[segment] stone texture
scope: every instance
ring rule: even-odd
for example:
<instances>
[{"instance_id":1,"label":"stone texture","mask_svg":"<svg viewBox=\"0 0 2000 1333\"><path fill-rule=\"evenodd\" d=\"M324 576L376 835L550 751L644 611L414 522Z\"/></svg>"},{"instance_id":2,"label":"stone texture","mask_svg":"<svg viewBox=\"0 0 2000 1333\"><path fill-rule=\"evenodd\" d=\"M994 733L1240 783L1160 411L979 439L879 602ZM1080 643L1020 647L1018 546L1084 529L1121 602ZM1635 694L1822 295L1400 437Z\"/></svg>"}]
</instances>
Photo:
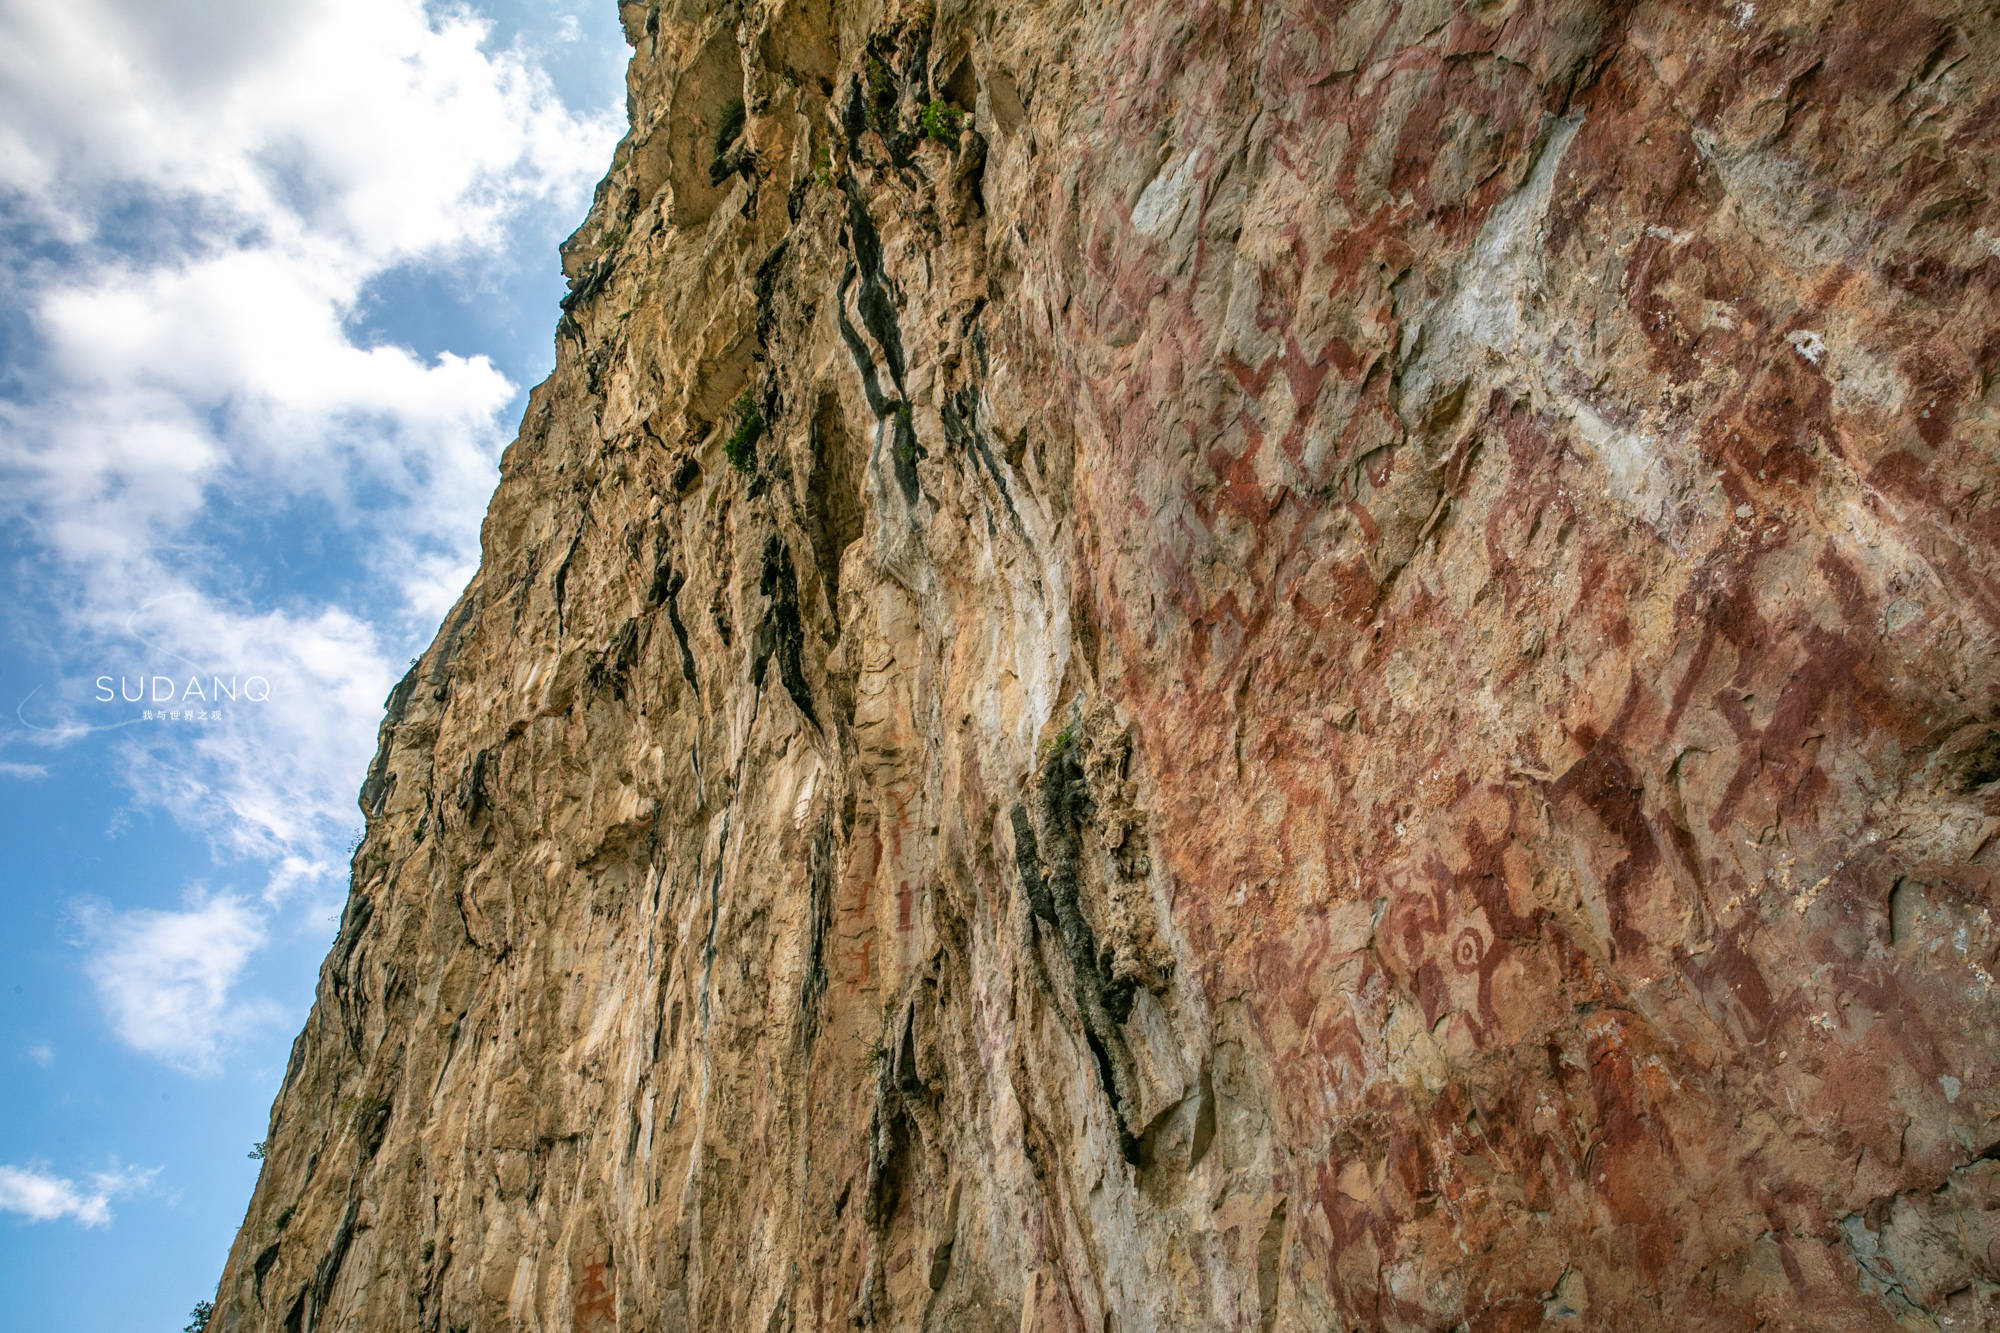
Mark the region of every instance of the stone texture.
<instances>
[{"instance_id":1,"label":"stone texture","mask_svg":"<svg viewBox=\"0 0 2000 1333\"><path fill-rule=\"evenodd\" d=\"M346 916L272 1114L269 1156L220 1287L219 1330L614 1330L1980 1329L2000 1326L2000 925L2000 391L2000 11L1981 3L1194 2L624 3L633 127L564 259L573 292L488 515L480 573L387 707ZM767 425L741 472L724 457L746 395Z\"/></svg>"}]
</instances>

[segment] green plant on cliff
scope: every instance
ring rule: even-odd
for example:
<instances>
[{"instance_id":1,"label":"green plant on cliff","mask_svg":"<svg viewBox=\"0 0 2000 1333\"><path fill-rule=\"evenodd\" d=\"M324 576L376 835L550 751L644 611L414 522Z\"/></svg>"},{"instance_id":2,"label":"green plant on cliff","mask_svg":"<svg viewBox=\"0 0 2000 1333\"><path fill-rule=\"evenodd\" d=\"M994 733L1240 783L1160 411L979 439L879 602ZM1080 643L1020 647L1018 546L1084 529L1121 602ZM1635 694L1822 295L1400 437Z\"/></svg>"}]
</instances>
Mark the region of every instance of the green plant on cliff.
<instances>
[{"instance_id":1,"label":"green plant on cliff","mask_svg":"<svg viewBox=\"0 0 2000 1333\"><path fill-rule=\"evenodd\" d=\"M765 428L764 418L752 394L747 390L735 403L736 424L724 445L724 453L732 465L744 475L754 475L757 466L754 449Z\"/></svg>"},{"instance_id":2,"label":"green plant on cliff","mask_svg":"<svg viewBox=\"0 0 2000 1333\"><path fill-rule=\"evenodd\" d=\"M214 1308L211 1302L204 1300L196 1303L191 1312L189 1321L184 1327L183 1333L204 1333L209 1327Z\"/></svg>"},{"instance_id":3,"label":"green plant on cliff","mask_svg":"<svg viewBox=\"0 0 2000 1333\"><path fill-rule=\"evenodd\" d=\"M383 1140L391 1110L391 1099L385 1094L377 1094L361 1100L355 1110L353 1120L355 1132L364 1145L367 1153L372 1156Z\"/></svg>"},{"instance_id":4,"label":"green plant on cliff","mask_svg":"<svg viewBox=\"0 0 2000 1333\"><path fill-rule=\"evenodd\" d=\"M934 141L950 146L957 145L965 113L940 99L933 99L924 106L920 114L921 127L925 136Z\"/></svg>"},{"instance_id":5,"label":"green plant on cliff","mask_svg":"<svg viewBox=\"0 0 2000 1333\"><path fill-rule=\"evenodd\" d=\"M897 98L897 90L889 67L879 58L871 53L866 60L867 89L870 117L877 128L886 132L894 123Z\"/></svg>"}]
</instances>

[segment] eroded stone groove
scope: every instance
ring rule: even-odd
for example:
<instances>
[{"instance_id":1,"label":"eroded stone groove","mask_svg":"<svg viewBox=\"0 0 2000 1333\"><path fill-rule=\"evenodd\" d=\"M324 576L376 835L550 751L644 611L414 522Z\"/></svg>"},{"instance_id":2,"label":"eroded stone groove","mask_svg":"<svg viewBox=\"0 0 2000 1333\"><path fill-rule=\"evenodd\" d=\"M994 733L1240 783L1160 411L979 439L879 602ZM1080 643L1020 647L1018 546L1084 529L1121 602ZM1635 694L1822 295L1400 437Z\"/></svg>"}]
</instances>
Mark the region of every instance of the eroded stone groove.
<instances>
[{"instance_id":1,"label":"eroded stone groove","mask_svg":"<svg viewBox=\"0 0 2000 1333\"><path fill-rule=\"evenodd\" d=\"M2000 20L1978 3L1048 3L627 0L632 128L564 258L555 373L533 393L484 526L482 566L435 642L388 699L347 910L272 1112L268 1157L216 1300L220 1330L993 1330L1973 1330L2000 1326L2000 659L2000 77Z\"/></svg>"}]
</instances>

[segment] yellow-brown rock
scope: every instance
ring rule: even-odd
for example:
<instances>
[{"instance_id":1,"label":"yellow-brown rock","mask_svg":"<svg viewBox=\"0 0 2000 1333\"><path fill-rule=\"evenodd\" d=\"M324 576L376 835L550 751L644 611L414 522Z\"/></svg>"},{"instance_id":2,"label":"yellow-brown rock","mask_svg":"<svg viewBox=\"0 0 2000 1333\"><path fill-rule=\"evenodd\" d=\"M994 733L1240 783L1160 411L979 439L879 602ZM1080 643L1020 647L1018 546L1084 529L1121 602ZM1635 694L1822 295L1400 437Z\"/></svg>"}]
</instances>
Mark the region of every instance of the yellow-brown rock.
<instances>
[{"instance_id":1,"label":"yellow-brown rock","mask_svg":"<svg viewBox=\"0 0 2000 1333\"><path fill-rule=\"evenodd\" d=\"M217 1297L216 1329L681 1333L686 1330L1964 1330L2000 1328L2000 299L2000 16L1989 3L1182 0L866 3L624 3L633 127L564 259L573 292L485 523L483 565L431 648L389 699L346 916L272 1114L269 1156Z\"/></svg>"}]
</instances>

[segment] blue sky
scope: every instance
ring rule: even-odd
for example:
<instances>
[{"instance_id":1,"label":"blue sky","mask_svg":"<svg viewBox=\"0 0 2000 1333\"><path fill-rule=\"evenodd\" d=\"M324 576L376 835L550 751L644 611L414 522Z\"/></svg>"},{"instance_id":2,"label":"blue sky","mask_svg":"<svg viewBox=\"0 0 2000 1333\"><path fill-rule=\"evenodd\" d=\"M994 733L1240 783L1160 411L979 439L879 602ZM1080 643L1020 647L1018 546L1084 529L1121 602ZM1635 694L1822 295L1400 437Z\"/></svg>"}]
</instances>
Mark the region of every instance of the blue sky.
<instances>
[{"instance_id":1,"label":"blue sky","mask_svg":"<svg viewBox=\"0 0 2000 1333\"><path fill-rule=\"evenodd\" d=\"M360 825L355 803L386 693L471 574L480 517L529 387L548 372L561 282L554 246L580 219L622 127L624 58L612 0L497 0L454 6L387 0L0 0L0 549L12 595L0 600L0 785L6 840L0 882L0 1304L9 1325L90 1333L176 1332L213 1286L258 1170L251 1159L345 892L346 852Z\"/></svg>"}]
</instances>

